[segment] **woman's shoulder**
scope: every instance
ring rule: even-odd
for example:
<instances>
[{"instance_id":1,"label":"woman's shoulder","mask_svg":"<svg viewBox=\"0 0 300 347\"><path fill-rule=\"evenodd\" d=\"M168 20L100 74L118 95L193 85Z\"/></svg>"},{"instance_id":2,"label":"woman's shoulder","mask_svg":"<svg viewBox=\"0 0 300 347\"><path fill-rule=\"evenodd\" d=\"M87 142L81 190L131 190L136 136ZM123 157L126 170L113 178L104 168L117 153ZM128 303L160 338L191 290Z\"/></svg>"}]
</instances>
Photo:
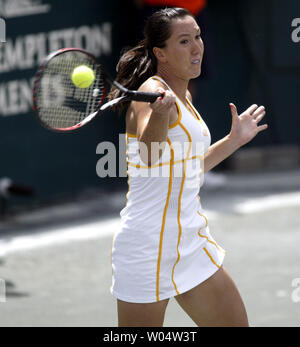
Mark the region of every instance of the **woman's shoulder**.
<instances>
[{"instance_id":1,"label":"woman's shoulder","mask_svg":"<svg viewBox=\"0 0 300 347\"><path fill-rule=\"evenodd\" d=\"M132 101L129 106L127 110L126 117L126 131L129 133L136 134L137 128L137 111L142 107L149 107L144 104L145 103L141 103L134 101ZM138 89L138 91L145 92L157 92L157 89L160 87L166 90L169 88L159 80L154 78L156 76L153 76L144 81ZM142 112L141 114L147 114L143 112Z\"/></svg>"},{"instance_id":2,"label":"woman's shoulder","mask_svg":"<svg viewBox=\"0 0 300 347\"><path fill-rule=\"evenodd\" d=\"M154 75L146 80L144 83L142 83L138 90L138 91L149 92L156 92L159 87L164 89L167 90L169 89L167 85L165 84L159 79Z\"/></svg>"}]
</instances>

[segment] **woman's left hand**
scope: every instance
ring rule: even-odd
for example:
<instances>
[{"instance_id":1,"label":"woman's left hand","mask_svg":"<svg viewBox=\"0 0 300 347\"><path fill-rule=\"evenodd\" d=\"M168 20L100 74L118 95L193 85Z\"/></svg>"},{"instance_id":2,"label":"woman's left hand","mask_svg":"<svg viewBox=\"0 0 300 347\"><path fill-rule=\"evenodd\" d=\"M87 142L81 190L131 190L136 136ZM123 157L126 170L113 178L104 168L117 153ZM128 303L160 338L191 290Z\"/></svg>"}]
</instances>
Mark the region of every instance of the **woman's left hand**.
<instances>
[{"instance_id":1,"label":"woman's left hand","mask_svg":"<svg viewBox=\"0 0 300 347\"><path fill-rule=\"evenodd\" d=\"M268 124L260 125L259 127L258 123L262 120L266 113L263 105L259 107L255 104L250 106L246 111L239 115L238 114L237 109L235 105L231 103L230 105L232 117L232 125L229 137L237 143L239 147L240 147L251 141L258 133L268 128Z\"/></svg>"}]
</instances>

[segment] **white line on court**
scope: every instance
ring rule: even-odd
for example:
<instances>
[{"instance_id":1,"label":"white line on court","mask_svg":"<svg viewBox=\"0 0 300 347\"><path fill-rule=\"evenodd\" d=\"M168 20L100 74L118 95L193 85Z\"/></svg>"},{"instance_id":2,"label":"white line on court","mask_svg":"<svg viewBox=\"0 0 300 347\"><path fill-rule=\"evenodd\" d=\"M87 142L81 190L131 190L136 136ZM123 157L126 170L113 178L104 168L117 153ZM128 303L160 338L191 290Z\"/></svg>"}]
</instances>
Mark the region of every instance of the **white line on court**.
<instances>
[{"instance_id":1,"label":"white line on court","mask_svg":"<svg viewBox=\"0 0 300 347\"><path fill-rule=\"evenodd\" d=\"M38 248L47 247L64 244L72 242L96 239L100 239L106 237L112 237L115 232L120 228L120 218L115 218L109 220L90 223L82 225L63 227L54 231L44 232L38 233L11 238L0 241L0 256L17 252L33 250ZM300 206L300 192L293 192L289 193L275 194L264 197L260 197L248 199L233 208L234 212L237 212L241 214L249 214L280 208L295 206ZM205 209L205 213L209 220L216 220L223 213Z\"/></svg>"},{"instance_id":2,"label":"white line on court","mask_svg":"<svg viewBox=\"0 0 300 347\"><path fill-rule=\"evenodd\" d=\"M241 203L234 208L235 212L243 214L248 214L270 210L278 208L282 208L296 206L300 206L300 191L294 192L277 194L269 195L265 197L251 198L246 201Z\"/></svg>"},{"instance_id":3,"label":"white line on court","mask_svg":"<svg viewBox=\"0 0 300 347\"><path fill-rule=\"evenodd\" d=\"M53 231L37 233L22 236L18 236L5 240L0 241L0 255L5 256L4 255L23 251L27 251L51 246L64 244L72 242L104 238L107 237L112 237L120 227L120 218L114 218L109 220L90 223L82 225L74 226L62 227ZM206 213L210 220L215 219L218 215L214 212L210 211Z\"/></svg>"},{"instance_id":4,"label":"white line on court","mask_svg":"<svg viewBox=\"0 0 300 347\"><path fill-rule=\"evenodd\" d=\"M36 249L38 248L64 244L73 241L79 241L95 239L112 236L117 231L120 226L120 218L115 218L110 220L99 222L90 223L83 225L62 227L54 231L47 232L41 231L41 233L19 236L7 240L3 240L0 244L0 253L5 254Z\"/></svg>"}]
</instances>

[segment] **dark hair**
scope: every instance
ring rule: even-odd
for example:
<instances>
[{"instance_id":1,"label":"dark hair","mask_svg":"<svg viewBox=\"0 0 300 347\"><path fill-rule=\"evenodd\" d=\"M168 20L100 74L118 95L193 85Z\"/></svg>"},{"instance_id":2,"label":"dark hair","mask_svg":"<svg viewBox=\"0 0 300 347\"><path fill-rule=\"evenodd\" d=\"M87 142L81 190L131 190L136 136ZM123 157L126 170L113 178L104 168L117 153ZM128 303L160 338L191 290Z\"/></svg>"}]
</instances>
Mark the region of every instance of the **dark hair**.
<instances>
[{"instance_id":1,"label":"dark hair","mask_svg":"<svg viewBox=\"0 0 300 347\"><path fill-rule=\"evenodd\" d=\"M153 53L153 48L156 47L162 48L166 46L166 41L171 37L171 23L173 19L189 16L194 17L189 11L183 8L164 8L153 13L147 20L144 31L144 39L139 42L134 48L128 49L123 52L117 66L117 72L116 81L125 87L134 90L138 89L141 84L156 73L157 69L157 60ZM108 96L109 100L119 97L123 93L113 86ZM121 110L128 106L128 102L123 104L118 108Z\"/></svg>"}]
</instances>

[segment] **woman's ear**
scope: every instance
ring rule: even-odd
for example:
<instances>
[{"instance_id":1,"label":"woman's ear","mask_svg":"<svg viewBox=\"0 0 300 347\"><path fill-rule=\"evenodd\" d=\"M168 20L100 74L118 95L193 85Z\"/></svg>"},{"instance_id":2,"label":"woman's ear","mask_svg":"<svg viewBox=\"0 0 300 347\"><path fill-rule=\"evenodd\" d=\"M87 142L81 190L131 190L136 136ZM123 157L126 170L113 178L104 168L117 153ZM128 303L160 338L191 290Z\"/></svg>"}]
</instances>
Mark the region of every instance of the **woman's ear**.
<instances>
[{"instance_id":1,"label":"woman's ear","mask_svg":"<svg viewBox=\"0 0 300 347\"><path fill-rule=\"evenodd\" d=\"M165 63L167 61L164 52L161 48L155 47L153 49L153 53L157 60L163 63Z\"/></svg>"}]
</instances>

